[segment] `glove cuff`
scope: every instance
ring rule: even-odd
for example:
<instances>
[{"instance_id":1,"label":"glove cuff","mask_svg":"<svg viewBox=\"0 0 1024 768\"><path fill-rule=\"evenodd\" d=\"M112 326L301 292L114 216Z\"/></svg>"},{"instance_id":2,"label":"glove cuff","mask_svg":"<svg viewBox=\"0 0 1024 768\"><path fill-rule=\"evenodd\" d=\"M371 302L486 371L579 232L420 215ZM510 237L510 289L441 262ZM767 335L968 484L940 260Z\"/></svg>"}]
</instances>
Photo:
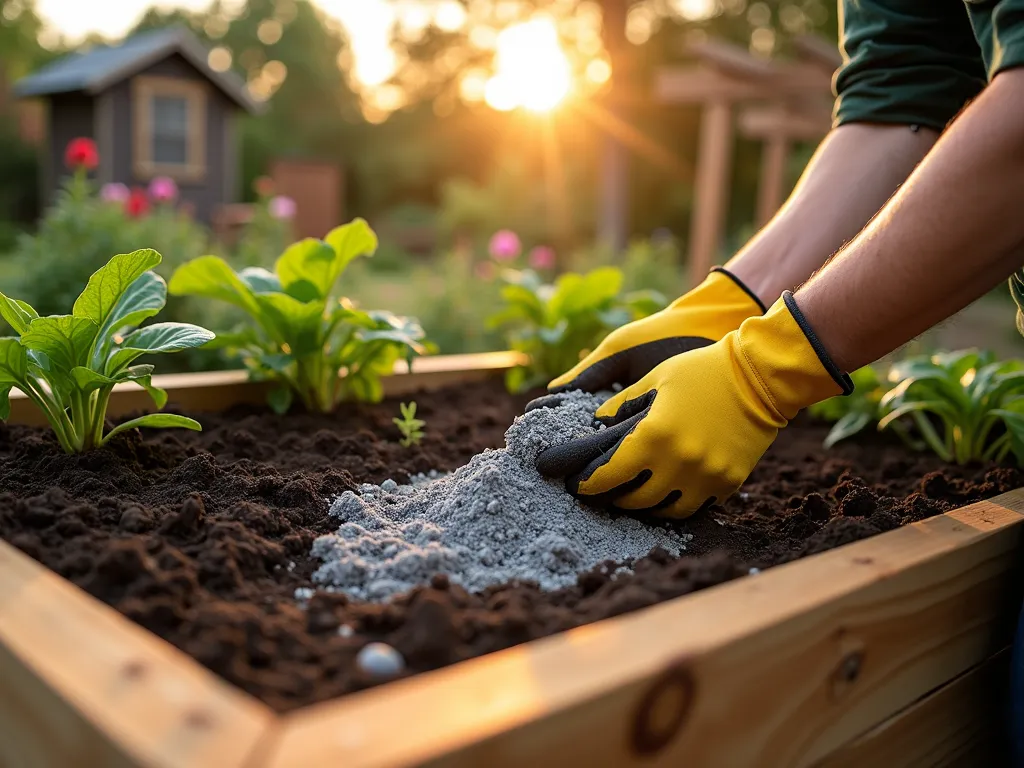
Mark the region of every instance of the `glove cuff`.
<instances>
[{"instance_id":1,"label":"glove cuff","mask_svg":"<svg viewBox=\"0 0 1024 768\"><path fill-rule=\"evenodd\" d=\"M822 366L840 388L842 396L849 396L854 390L854 385L850 376L838 368L808 322L797 304L792 291L783 291L782 300L788 309L813 350Z\"/></svg>"},{"instance_id":2,"label":"glove cuff","mask_svg":"<svg viewBox=\"0 0 1024 768\"><path fill-rule=\"evenodd\" d=\"M744 322L736 334L736 342L742 361L767 404L788 422L803 408L833 396L852 393L853 385L850 377L838 369L803 315L791 293L787 291L763 317L755 317Z\"/></svg>"},{"instance_id":3,"label":"glove cuff","mask_svg":"<svg viewBox=\"0 0 1024 768\"><path fill-rule=\"evenodd\" d=\"M735 275L723 267L716 266L711 268L709 275L717 273L723 275L733 282L742 292L754 302L759 309L762 315L768 312L768 308L758 296L741 280Z\"/></svg>"}]
</instances>

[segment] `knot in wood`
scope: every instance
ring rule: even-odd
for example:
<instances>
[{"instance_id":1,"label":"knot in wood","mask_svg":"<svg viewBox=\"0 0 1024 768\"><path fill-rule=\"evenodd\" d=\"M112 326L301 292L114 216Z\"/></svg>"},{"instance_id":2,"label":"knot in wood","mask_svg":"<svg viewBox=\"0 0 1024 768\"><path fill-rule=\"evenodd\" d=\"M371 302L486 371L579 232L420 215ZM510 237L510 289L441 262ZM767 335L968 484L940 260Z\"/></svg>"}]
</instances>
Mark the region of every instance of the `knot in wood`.
<instances>
[{"instance_id":1,"label":"knot in wood","mask_svg":"<svg viewBox=\"0 0 1024 768\"><path fill-rule=\"evenodd\" d=\"M665 748L684 726L694 698L695 687L692 675L684 662L676 662L663 671L652 683L639 702L634 717L631 741L631 747L636 754L647 756L655 754Z\"/></svg>"}]
</instances>

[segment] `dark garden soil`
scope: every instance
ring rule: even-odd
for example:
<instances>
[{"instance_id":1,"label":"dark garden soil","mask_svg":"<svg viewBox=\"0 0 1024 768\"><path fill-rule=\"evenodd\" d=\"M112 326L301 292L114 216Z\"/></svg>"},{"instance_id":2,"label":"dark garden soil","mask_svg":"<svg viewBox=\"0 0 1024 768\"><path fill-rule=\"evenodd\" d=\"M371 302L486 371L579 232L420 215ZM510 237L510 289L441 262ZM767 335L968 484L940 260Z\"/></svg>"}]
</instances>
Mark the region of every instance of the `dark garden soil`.
<instances>
[{"instance_id":1,"label":"dark garden soil","mask_svg":"<svg viewBox=\"0 0 1024 768\"><path fill-rule=\"evenodd\" d=\"M313 538L336 528L327 515L328 499L363 482L405 481L409 473L455 469L484 448L503 446L503 433L527 400L508 397L497 382L418 396L419 414L426 419L428 436L418 448L402 449L392 422L397 403L346 408L334 416L276 416L254 408L201 416L205 432L153 432L132 436L84 457L66 457L43 429L0 425L0 536L281 712L372 685L354 666L355 653L369 640L385 640L404 654L411 675L652 604L746 575L751 567L763 568L864 538L1023 485L1018 470L988 467L953 468L875 436L825 452L820 448L824 427L801 421L783 433L740 493L725 505L681 524L694 535L688 555L677 559L658 552L637 563L634 574L611 579L597 571L582 575L574 588L545 594L530 586L510 585L472 596L443 579L384 605L351 603L342 595L318 593L304 610L293 599L294 588L307 585L314 566L308 555Z\"/></svg>"}]
</instances>

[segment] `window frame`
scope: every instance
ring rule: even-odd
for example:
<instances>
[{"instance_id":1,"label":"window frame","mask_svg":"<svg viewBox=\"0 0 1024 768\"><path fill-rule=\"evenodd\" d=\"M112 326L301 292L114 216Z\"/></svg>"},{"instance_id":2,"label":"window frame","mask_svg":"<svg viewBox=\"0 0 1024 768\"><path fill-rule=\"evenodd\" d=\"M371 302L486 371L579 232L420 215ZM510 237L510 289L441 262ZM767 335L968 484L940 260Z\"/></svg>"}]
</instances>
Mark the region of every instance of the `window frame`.
<instances>
[{"instance_id":1,"label":"window frame","mask_svg":"<svg viewBox=\"0 0 1024 768\"><path fill-rule=\"evenodd\" d=\"M157 176L167 176L179 181L199 182L204 180L207 172L206 154L207 140L207 86L202 81L152 76L137 76L132 83L134 129L133 134L133 172L136 177L147 180ZM152 120L154 97L184 98L187 106L186 164L158 163L153 158L153 146L154 138Z\"/></svg>"}]
</instances>

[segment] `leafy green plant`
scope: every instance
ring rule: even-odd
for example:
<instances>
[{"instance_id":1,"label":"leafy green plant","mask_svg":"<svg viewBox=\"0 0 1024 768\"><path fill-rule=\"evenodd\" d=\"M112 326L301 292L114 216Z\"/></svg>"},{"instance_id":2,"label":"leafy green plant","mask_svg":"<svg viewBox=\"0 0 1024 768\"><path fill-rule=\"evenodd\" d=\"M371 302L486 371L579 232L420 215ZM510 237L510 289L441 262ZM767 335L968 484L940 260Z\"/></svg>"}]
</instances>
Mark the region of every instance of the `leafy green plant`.
<instances>
[{"instance_id":1,"label":"leafy green plant","mask_svg":"<svg viewBox=\"0 0 1024 768\"><path fill-rule=\"evenodd\" d=\"M665 306L665 297L654 291L640 291L620 296L623 279L622 272L615 267L601 267L584 275L571 273L561 275L553 285L544 284L536 273L530 270L505 272L501 295L506 305L488 319L489 327L506 329L509 347L528 354L530 362L525 366L512 369L507 376L506 383L510 391L519 392L541 385L572 367L580 359L580 355L593 348L612 330L630 321L652 314Z\"/></svg>"},{"instance_id":2,"label":"leafy green plant","mask_svg":"<svg viewBox=\"0 0 1024 768\"><path fill-rule=\"evenodd\" d=\"M1017 331L1024 335L1024 268L1011 276L1008 281L1009 285L1010 293L1017 307L1016 320Z\"/></svg>"},{"instance_id":3,"label":"leafy green plant","mask_svg":"<svg viewBox=\"0 0 1024 768\"><path fill-rule=\"evenodd\" d=\"M878 429L902 429L906 440L914 447L930 449L944 460L964 464L974 461L1001 460L1011 451L1019 462L1024 462L1024 361L997 361L992 353L968 350L907 359L892 366L888 380L895 385L880 400L881 417Z\"/></svg>"},{"instance_id":4,"label":"leafy green plant","mask_svg":"<svg viewBox=\"0 0 1024 768\"><path fill-rule=\"evenodd\" d=\"M341 400L379 401L383 395L381 376L391 373L397 360L429 352L431 347L423 342L424 333L417 321L381 311L361 311L346 298L333 298L334 287L350 262L361 256L371 256L377 248L377 237L364 220L359 219L331 231L323 240L309 238L291 245L276 261L274 272L252 266L236 273L223 259L215 256L199 257L177 268L168 287L173 295L195 295L224 301L244 311L251 322L233 333L220 334L213 344L241 357L254 378L278 383L269 396L269 404L278 414L287 411L296 396L309 411L331 412Z\"/></svg>"},{"instance_id":5,"label":"leafy green plant","mask_svg":"<svg viewBox=\"0 0 1024 768\"><path fill-rule=\"evenodd\" d=\"M46 416L62 448L69 453L82 452L103 445L115 435L136 427L177 427L200 430L199 422L179 415L152 413L120 424L104 434L105 418L110 394L116 384L132 380L147 390L159 409L166 403L167 394L152 384L153 365L133 365L141 355L171 353L202 345L214 339L214 334L202 327L180 323L157 323L137 329L141 322L159 313L165 304L167 287L162 278L150 271L162 261L158 252L148 249L115 256L89 278L87 285L75 301L71 315L40 316L29 303L0 294L0 313L17 335L0 338L0 418L6 419L10 412L9 393L14 386L26 394Z\"/></svg>"},{"instance_id":6,"label":"leafy green plant","mask_svg":"<svg viewBox=\"0 0 1024 768\"><path fill-rule=\"evenodd\" d=\"M880 417L879 404L886 389L876 370L869 365L850 374L855 387L852 395L833 397L811 406L808 411L817 418L834 423L823 443L826 449L860 432L869 425L876 424Z\"/></svg>"},{"instance_id":7,"label":"leafy green plant","mask_svg":"<svg viewBox=\"0 0 1024 768\"><path fill-rule=\"evenodd\" d=\"M414 444L418 445L425 434L423 428L427 422L416 418L417 405L414 401L408 404L400 403L401 418L396 417L392 419L403 436L400 440L400 444L407 448Z\"/></svg>"}]
</instances>

